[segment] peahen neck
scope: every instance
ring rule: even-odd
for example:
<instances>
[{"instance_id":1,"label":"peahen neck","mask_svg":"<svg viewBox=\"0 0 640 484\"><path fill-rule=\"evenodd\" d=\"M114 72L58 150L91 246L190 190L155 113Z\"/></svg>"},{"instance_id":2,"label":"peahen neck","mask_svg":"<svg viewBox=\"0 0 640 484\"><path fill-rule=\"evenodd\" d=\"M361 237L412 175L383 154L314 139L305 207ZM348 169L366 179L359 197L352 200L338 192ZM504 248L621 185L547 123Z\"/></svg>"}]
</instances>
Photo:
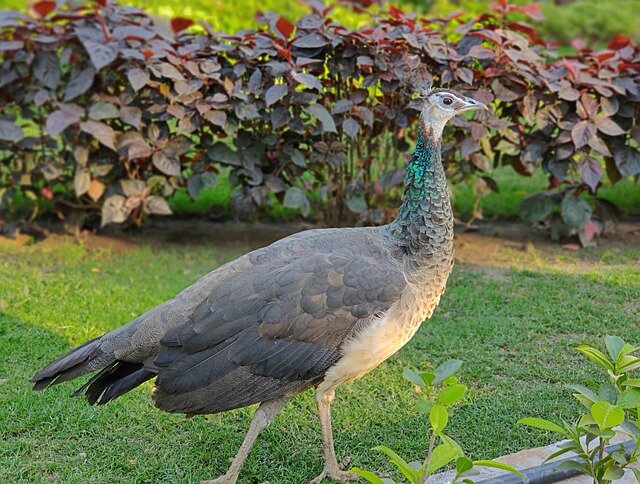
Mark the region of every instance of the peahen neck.
<instances>
[{"instance_id":1,"label":"peahen neck","mask_svg":"<svg viewBox=\"0 0 640 484\"><path fill-rule=\"evenodd\" d=\"M453 244L453 216L445 174L441 159L441 137L432 131L424 132L420 129L415 150L407 167L405 176L403 202L399 209L396 218L386 227L392 243L403 251L407 260L419 266L441 262L448 263L452 260Z\"/></svg>"}]
</instances>

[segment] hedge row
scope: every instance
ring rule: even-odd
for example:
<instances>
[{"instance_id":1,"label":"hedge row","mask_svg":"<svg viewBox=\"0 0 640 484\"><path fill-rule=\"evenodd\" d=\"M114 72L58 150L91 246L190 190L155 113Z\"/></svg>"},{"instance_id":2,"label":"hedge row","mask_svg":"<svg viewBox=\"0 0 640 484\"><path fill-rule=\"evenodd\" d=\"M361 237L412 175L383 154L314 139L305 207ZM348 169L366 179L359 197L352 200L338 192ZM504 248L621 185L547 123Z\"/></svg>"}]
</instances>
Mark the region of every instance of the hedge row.
<instances>
[{"instance_id":1,"label":"hedge row","mask_svg":"<svg viewBox=\"0 0 640 484\"><path fill-rule=\"evenodd\" d=\"M539 17L538 6L515 7L502 0L488 13L472 18L456 15L443 19L421 18L391 6L385 15L354 31L331 20L331 6L311 0L312 12L292 23L274 14L259 15L266 28L229 35L213 32L205 22L196 34L189 19L173 19L172 32L160 29L143 11L102 0L79 7L58 6L51 0L35 4L36 18L12 11L0 12L0 159L0 204L7 208L18 193L46 199L63 218L72 210L101 215L102 224L139 221L147 214L170 213L166 200L178 186L186 186L194 198L205 187L214 184L219 167L231 166L235 190L232 209L243 216L277 201L332 224L359 218L366 223L382 223L393 215L386 207L400 195L404 159L414 138L418 103L406 81L419 68L427 71L437 86L450 86L491 105L492 113L479 113L473 118L456 118L444 137L446 167L453 183L472 178L485 189L497 188L487 173L493 165L508 164L525 177L541 167L549 173L552 192L524 205L523 214L532 224L556 216L572 231L592 236L607 209L601 202L594 209L578 196L585 191L595 193L605 172L612 181L639 174L640 48L624 37L615 37L604 51L581 50L576 56L559 58L530 25L512 19L512 14Z\"/></svg>"}]
</instances>

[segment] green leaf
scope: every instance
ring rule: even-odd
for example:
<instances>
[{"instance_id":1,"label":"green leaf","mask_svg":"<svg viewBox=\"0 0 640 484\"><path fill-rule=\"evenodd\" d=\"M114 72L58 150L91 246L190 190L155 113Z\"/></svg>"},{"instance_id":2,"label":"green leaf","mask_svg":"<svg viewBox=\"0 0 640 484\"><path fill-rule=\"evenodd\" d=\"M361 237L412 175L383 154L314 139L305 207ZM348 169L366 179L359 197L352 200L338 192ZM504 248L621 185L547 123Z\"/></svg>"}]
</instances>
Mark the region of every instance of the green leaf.
<instances>
[{"instance_id":1,"label":"green leaf","mask_svg":"<svg viewBox=\"0 0 640 484\"><path fill-rule=\"evenodd\" d=\"M448 422L448 413L445 407L441 404L435 403L431 409L429 415L429 420L433 430L434 434L440 434L446 426Z\"/></svg>"},{"instance_id":2,"label":"green leaf","mask_svg":"<svg viewBox=\"0 0 640 484\"><path fill-rule=\"evenodd\" d=\"M550 196L544 193L536 193L523 199L520 206L520 217L528 224L533 225L547 218L553 211L556 205Z\"/></svg>"},{"instance_id":3,"label":"green leaf","mask_svg":"<svg viewBox=\"0 0 640 484\"><path fill-rule=\"evenodd\" d=\"M492 460L477 460L472 462L476 466L488 467L500 469L513 473L519 476L523 481L525 480L523 474L515 468L507 464L498 461Z\"/></svg>"},{"instance_id":4,"label":"green leaf","mask_svg":"<svg viewBox=\"0 0 640 484\"><path fill-rule=\"evenodd\" d=\"M632 409L640 405L640 388L631 388L631 387L624 390L618 398L616 403L622 407L626 409Z\"/></svg>"},{"instance_id":5,"label":"green leaf","mask_svg":"<svg viewBox=\"0 0 640 484\"><path fill-rule=\"evenodd\" d=\"M367 203L363 195L358 197L351 197L347 198L346 203L348 209L352 212L357 214L361 214L367 210Z\"/></svg>"},{"instance_id":6,"label":"green leaf","mask_svg":"<svg viewBox=\"0 0 640 484\"><path fill-rule=\"evenodd\" d=\"M380 445L373 448L373 449L381 452L387 455L396 466L410 482L413 482L417 475L417 474L409 465L405 460L392 450L387 447L383 445Z\"/></svg>"},{"instance_id":7,"label":"green leaf","mask_svg":"<svg viewBox=\"0 0 640 484\"><path fill-rule=\"evenodd\" d=\"M590 425L597 425L597 423L591 414L590 413L588 414L584 414L579 420L578 424L580 427L584 427Z\"/></svg>"},{"instance_id":8,"label":"green leaf","mask_svg":"<svg viewBox=\"0 0 640 484\"><path fill-rule=\"evenodd\" d=\"M599 400L598 395L594 392L588 388L582 385L578 384L568 384L567 387L578 392L588 398L592 403Z\"/></svg>"},{"instance_id":9,"label":"green leaf","mask_svg":"<svg viewBox=\"0 0 640 484\"><path fill-rule=\"evenodd\" d=\"M575 446L571 445L571 446L564 447L548 456L547 457L544 461L545 462L555 458L568 452L574 451L576 450Z\"/></svg>"},{"instance_id":10,"label":"green leaf","mask_svg":"<svg viewBox=\"0 0 640 484\"><path fill-rule=\"evenodd\" d=\"M630 387L640 388L640 378L630 378L621 383L621 386Z\"/></svg>"},{"instance_id":11,"label":"green leaf","mask_svg":"<svg viewBox=\"0 0 640 484\"><path fill-rule=\"evenodd\" d=\"M631 355L626 355L621 359L621 363L618 367L618 370L621 371L628 372L638 368L640 368L640 358L635 357Z\"/></svg>"},{"instance_id":12,"label":"green leaf","mask_svg":"<svg viewBox=\"0 0 640 484\"><path fill-rule=\"evenodd\" d=\"M605 480L611 480L611 481L620 479L622 478L624 474L624 470L620 467L616 465L611 465L611 466L607 468L602 477L604 481Z\"/></svg>"},{"instance_id":13,"label":"green leaf","mask_svg":"<svg viewBox=\"0 0 640 484\"><path fill-rule=\"evenodd\" d=\"M463 362L460 360L448 360L437 367L434 371L436 377L432 384L438 384L459 370Z\"/></svg>"},{"instance_id":14,"label":"green leaf","mask_svg":"<svg viewBox=\"0 0 640 484\"><path fill-rule=\"evenodd\" d=\"M383 480L372 472L355 467L352 467L349 471L359 475L367 481L373 484L384 484Z\"/></svg>"},{"instance_id":15,"label":"green leaf","mask_svg":"<svg viewBox=\"0 0 640 484\"><path fill-rule=\"evenodd\" d=\"M569 229L578 230L583 229L586 224L590 219L592 210L588 202L577 196L573 193L567 192L563 198L561 204L561 216L564 223Z\"/></svg>"},{"instance_id":16,"label":"green leaf","mask_svg":"<svg viewBox=\"0 0 640 484\"><path fill-rule=\"evenodd\" d=\"M606 335L605 338L605 344L608 352L611 357L612 361L616 362L621 351L625 344L624 340L617 336Z\"/></svg>"},{"instance_id":17,"label":"green leaf","mask_svg":"<svg viewBox=\"0 0 640 484\"><path fill-rule=\"evenodd\" d=\"M600 429L610 429L620 424L624 419L624 410L618 405L613 405L605 401L594 402L591 408L591 414L597 422Z\"/></svg>"},{"instance_id":18,"label":"green leaf","mask_svg":"<svg viewBox=\"0 0 640 484\"><path fill-rule=\"evenodd\" d=\"M459 457L456 461L456 469L457 475L460 475L472 469L473 467L473 462L469 459L467 457L461 456L463 457Z\"/></svg>"},{"instance_id":19,"label":"green leaf","mask_svg":"<svg viewBox=\"0 0 640 484\"><path fill-rule=\"evenodd\" d=\"M289 187L286 192L284 197L283 206L289 208L298 208L302 207L307 199L304 191L297 187Z\"/></svg>"},{"instance_id":20,"label":"green leaf","mask_svg":"<svg viewBox=\"0 0 640 484\"><path fill-rule=\"evenodd\" d=\"M603 400L613 404L616 400L618 396L616 390L610 382L606 382L601 384L598 390L598 396L599 396L598 400Z\"/></svg>"},{"instance_id":21,"label":"green leaf","mask_svg":"<svg viewBox=\"0 0 640 484\"><path fill-rule=\"evenodd\" d=\"M613 460L619 464L624 465L628 464L628 460L624 448L620 448L622 449L613 452L612 451L610 455Z\"/></svg>"},{"instance_id":22,"label":"green leaf","mask_svg":"<svg viewBox=\"0 0 640 484\"><path fill-rule=\"evenodd\" d=\"M566 430L554 423L544 419L532 417L526 417L528 418L523 418L517 421L518 424L522 424L541 429L548 430L559 433L563 435L567 436Z\"/></svg>"},{"instance_id":23,"label":"green leaf","mask_svg":"<svg viewBox=\"0 0 640 484\"><path fill-rule=\"evenodd\" d=\"M421 377L417 372L413 370L408 368L404 368L403 373L403 377L409 381L423 388L425 387L425 383Z\"/></svg>"},{"instance_id":24,"label":"green leaf","mask_svg":"<svg viewBox=\"0 0 640 484\"><path fill-rule=\"evenodd\" d=\"M428 474L431 474L443 467L453 460L461 456L461 452L459 448L453 445L447 443L443 443L434 448L431 457L427 470Z\"/></svg>"},{"instance_id":25,"label":"green leaf","mask_svg":"<svg viewBox=\"0 0 640 484\"><path fill-rule=\"evenodd\" d=\"M588 470L585 464L576 461L570 460L565 460L560 463L554 468L557 470L576 470L582 473L588 473Z\"/></svg>"},{"instance_id":26,"label":"green leaf","mask_svg":"<svg viewBox=\"0 0 640 484\"><path fill-rule=\"evenodd\" d=\"M416 402L416 403L415 407L418 412L425 413L429 413L433 405L433 402L427 400L421 399Z\"/></svg>"},{"instance_id":27,"label":"green leaf","mask_svg":"<svg viewBox=\"0 0 640 484\"><path fill-rule=\"evenodd\" d=\"M466 392L467 388L464 384L454 384L444 389L437 398L437 402L443 405L448 406L453 404L463 398Z\"/></svg>"},{"instance_id":28,"label":"green leaf","mask_svg":"<svg viewBox=\"0 0 640 484\"><path fill-rule=\"evenodd\" d=\"M616 360L616 366L620 366L621 363L623 358L631 353L635 352L639 350L640 350L640 347L634 347L631 345L627 343L625 343L620 351Z\"/></svg>"},{"instance_id":29,"label":"green leaf","mask_svg":"<svg viewBox=\"0 0 640 484\"><path fill-rule=\"evenodd\" d=\"M640 469L638 468L630 468L630 469L634 474L635 477L638 482L640 482Z\"/></svg>"},{"instance_id":30,"label":"green leaf","mask_svg":"<svg viewBox=\"0 0 640 484\"><path fill-rule=\"evenodd\" d=\"M426 385L431 385L435 379L436 377L435 373L426 371L424 372L419 372L420 376Z\"/></svg>"},{"instance_id":31,"label":"green leaf","mask_svg":"<svg viewBox=\"0 0 640 484\"><path fill-rule=\"evenodd\" d=\"M613 365L602 352L590 346L586 345L581 345L575 348L597 364L603 368L612 372L615 370Z\"/></svg>"},{"instance_id":32,"label":"green leaf","mask_svg":"<svg viewBox=\"0 0 640 484\"><path fill-rule=\"evenodd\" d=\"M585 406L587 410L591 410L590 409L593 403L593 401L582 394L581 394L576 393L572 394L577 400Z\"/></svg>"}]
</instances>

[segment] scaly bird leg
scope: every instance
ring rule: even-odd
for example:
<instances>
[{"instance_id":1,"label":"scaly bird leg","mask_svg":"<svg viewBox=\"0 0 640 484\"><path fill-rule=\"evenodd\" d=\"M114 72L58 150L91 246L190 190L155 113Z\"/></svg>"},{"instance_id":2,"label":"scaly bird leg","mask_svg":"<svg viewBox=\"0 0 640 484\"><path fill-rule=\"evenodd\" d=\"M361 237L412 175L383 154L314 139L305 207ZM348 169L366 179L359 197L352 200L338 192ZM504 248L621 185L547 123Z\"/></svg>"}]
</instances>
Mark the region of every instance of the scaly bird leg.
<instances>
[{"instance_id":1,"label":"scaly bird leg","mask_svg":"<svg viewBox=\"0 0 640 484\"><path fill-rule=\"evenodd\" d=\"M323 447L325 459L325 465L322 473L312 480L309 484L318 484L326 477L339 481L355 479L359 477L354 473L342 471L339 467L335 454L334 445L331 422L330 407L332 401L335 395L335 391L331 391L323 394L316 393L317 403L317 408L322 430Z\"/></svg>"},{"instance_id":2,"label":"scaly bird leg","mask_svg":"<svg viewBox=\"0 0 640 484\"><path fill-rule=\"evenodd\" d=\"M272 400L261 403L252 418L247 434L230 467L226 474L214 480L203 480L200 484L235 484L238 478L239 473L248 455L252 448L257 437L262 430L269 425L290 398L291 397L284 397Z\"/></svg>"}]
</instances>

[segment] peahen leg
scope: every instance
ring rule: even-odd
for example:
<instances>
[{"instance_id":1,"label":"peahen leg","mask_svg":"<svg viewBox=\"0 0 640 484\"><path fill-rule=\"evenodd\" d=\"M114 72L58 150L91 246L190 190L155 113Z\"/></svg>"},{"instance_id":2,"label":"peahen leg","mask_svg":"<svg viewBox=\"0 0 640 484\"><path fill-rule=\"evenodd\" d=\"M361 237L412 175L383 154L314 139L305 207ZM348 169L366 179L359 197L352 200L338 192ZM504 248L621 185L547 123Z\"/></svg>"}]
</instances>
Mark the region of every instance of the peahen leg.
<instances>
[{"instance_id":1,"label":"peahen leg","mask_svg":"<svg viewBox=\"0 0 640 484\"><path fill-rule=\"evenodd\" d=\"M339 467L335 454L331 423L330 406L335 394L334 390L321 395L317 394L317 408L322 430L323 447L325 459L325 464L322 473L312 480L309 484L318 484L326 477L336 480L346 480L357 479L358 476L354 473L342 471Z\"/></svg>"},{"instance_id":2,"label":"peahen leg","mask_svg":"<svg viewBox=\"0 0 640 484\"><path fill-rule=\"evenodd\" d=\"M247 433L243 442L226 474L218 478L211 480L203 480L200 484L235 484L238 478L239 473L257 437L262 430L267 427L283 407L290 397L283 397L261 403L253 416Z\"/></svg>"}]
</instances>

